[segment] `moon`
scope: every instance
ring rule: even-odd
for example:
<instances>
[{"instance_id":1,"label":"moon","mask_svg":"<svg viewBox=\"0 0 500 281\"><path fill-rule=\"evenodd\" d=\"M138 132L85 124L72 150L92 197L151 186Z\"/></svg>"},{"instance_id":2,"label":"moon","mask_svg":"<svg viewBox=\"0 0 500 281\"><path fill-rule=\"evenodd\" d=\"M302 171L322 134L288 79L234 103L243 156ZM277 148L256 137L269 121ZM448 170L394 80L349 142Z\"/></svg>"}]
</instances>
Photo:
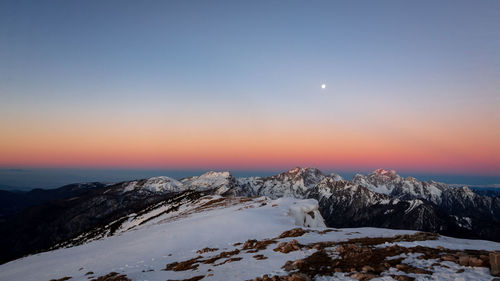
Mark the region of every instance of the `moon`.
<instances>
[{"instance_id":1,"label":"moon","mask_svg":"<svg viewBox=\"0 0 500 281\"><path fill-rule=\"evenodd\" d=\"M326 84L322 84L321 87L321 89L325 89L326 88Z\"/></svg>"}]
</instances>

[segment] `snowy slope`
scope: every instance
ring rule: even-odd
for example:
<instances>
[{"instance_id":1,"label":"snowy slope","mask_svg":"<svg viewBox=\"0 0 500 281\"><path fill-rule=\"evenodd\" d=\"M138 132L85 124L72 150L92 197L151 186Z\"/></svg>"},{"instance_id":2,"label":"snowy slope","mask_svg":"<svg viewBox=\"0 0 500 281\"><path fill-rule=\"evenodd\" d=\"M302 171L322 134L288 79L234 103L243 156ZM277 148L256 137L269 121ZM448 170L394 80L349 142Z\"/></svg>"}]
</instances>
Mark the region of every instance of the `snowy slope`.
<instances>
[{"instance_id":1,"label":"snowy slope","mask_svg":"<svg viewBox=\"0 0 500 281\"><path fill-rule=\"evenodd\" d=\"M48 280L71 276L71 280L87 280L114 272L125 275L132 280L180 280L199 276L204 280L248 280L265 274L286 276L294 273L283 267L288 261L305 260L312 255L325 252L332 259L344 253L336 246L350 239L366 237L392 237L396 235L415 234L415 231L394 230L375 228L325 229L316 200L303 200L288 198L273 200L264 197L254 198L208 196L182 205L175 211L163 213L161 204L141 216L132 217L121 230L111 236L81 245L33 255L0 265L0 280ZM439 263L436 259L416 259L417 254L405 254L403 263L416 266L423 262L427 267L437 262L428 274L405 273L392 267L383 272L380 280L393 280L389 275L407 274L421 280L433 279L450 280L457 278L491 280L487 268L463 266L450 262ZM463 240L445 237L440 237L436 240L425 241L429 237L413 241L409 239L389 240L373 247L386 247L397 244L410 248L416 245L434 247L443 246L449 249L500 250L500 244L486 241ZM316 276L316 280L349 280L350 272L331 272L322 276ZM253 244L260 242L270 242L265 249L259 249ZM182 270L183 261L190 261L193 268ZM256 242L247 241L255 238ZM341 244L346 246L354 244Z\"/></svg>"},{"instance_id":2,"label":"snowy slope","mask_svg":"<svg viewBox=\"0 0 500 281\"><path fill-rule=\"evenodd\" d=\"M231 191L236 187L236 180L228 171L220 172L211 171L201 175L182 179L181 181L185 189L191 189L199 191L210 190L215 190L215 194L224 194Z\"/></svg>"},{"instance_id":3,"label":"snowy slope","mask_svg":"<svg viewBox=\"0 0 500 281\"><path fill-rule=\"evenodd\" d=\"M123 185L123 192L137 191L142 192L163 193L174 192L178 192L183 190L182 183L174 179L164 176L160 176L158 177L153 177L146 180L128 182Z\"/></svg>"}]
</instances>

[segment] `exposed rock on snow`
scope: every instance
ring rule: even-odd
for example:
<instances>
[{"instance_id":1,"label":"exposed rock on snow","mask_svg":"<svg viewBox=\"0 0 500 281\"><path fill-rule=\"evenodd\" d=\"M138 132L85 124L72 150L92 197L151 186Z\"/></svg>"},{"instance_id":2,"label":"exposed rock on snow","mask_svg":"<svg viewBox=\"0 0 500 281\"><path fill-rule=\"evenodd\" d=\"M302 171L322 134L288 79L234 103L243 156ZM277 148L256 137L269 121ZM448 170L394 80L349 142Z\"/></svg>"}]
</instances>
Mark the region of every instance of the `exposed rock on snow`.
<instances>
[{"instance_id":1,"label":"exposed rock on snow","mask_svg":"<svg viewBox=\"0 0 500 281\"><path fill-rule=\"evenodd\" d=\"M420 279L453 280L457 278L484 280L491 280L483 259L490 250L500 250L500 243L471 240L461 240L428 233L416 233L411 231L374 228L328 229L320 226L317 201L288 198L278 199L207 196L188 200L174 208L169 208L180 202L174 201L149 208L139 217L134 217L128 222L136 227L123 229L106 237L69 248L64 248L22 258L0 266L0 280L47 280L71 277L72 281L113 275L132 280L182 280L191 278L213 280L250 280L262 276L262 280L330 280L369 275L387 279L393 275L405 275ZM470 257L467 267L459 264L458 252L464 252ZM295 225L297 218L316 228L299 228ZM453 256L453 261L438 261L446 255ZM481 260L481 265L469 262L474 258ZM454 247L466 247L473 250L454 249ZM314 218L309 213L314 212ZM453 268L453 273L447 270Z\"/></svg>"}]
</instances>

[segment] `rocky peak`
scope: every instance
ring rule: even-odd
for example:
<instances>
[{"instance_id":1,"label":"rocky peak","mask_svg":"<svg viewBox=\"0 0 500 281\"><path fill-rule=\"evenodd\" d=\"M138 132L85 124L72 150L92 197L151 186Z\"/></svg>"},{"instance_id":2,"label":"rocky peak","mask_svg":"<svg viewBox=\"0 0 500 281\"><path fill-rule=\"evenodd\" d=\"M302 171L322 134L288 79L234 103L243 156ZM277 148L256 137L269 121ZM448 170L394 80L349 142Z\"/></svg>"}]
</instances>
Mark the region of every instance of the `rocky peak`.
<instances>
[{"instance_id":1,"label":"rocky peak","mask_svg":"<svg viewBox=\"0 0 500 281\"><path fill-rule=\"evenodd\" d=\"M328 176L335 181L344 181L344 178L338 174L334 173L330 173Z\"/></svg>"},{"instance_id":2,"label":"rocky peak","mask_svg":"<svg viewBox=\"0 0 500 281\"><path fill-rule=\"evenodd\" d=\"M464 192L470 194L474 194L474 192L467 186L463 186L462 189Z\"/></svg>"},{"instance_id":3,"label":"rocky peak","mask_svg":"<svg viewBox=\"0 0 500 281\"><path fill-rule=\"evenodd\" d=\"M231 172L225 171L220 172L214 171L209 171L199 176L199 178L229 178L233 176L229 173Z\"/></svg>"},{"instance_id":4,"label":"rocky peak","mask_svg":"<svg viewBox=\"0 0 500 281\"><path fill-rule=\"evenodd\" d=\"M183 184L176 180L166 176L160 176L156 177L152 177L148 179L144 180L134 181L122 184L123 189L122 191L123 193L132 191L141 192L163 193L168 192L177 192L182 190Z\"/></svg>"},{"instance_id":5,"label":"rocky peak","mask_svg":"<svg viewBox=\"0 0 500 281\"><path fill-rule=\"evenodd\" d=\"M220 172L213 171L209 171L199 176L186 178L181 180L182 183L190 189L196 190L198 191L214 189L216 194L223 194L235 188L236 183L236 179L232 176L230 172L226 171Z\"/></svg>"},{"instance_id":6,"label":"rocky peak","mask_svg":"<svg viewBox=\"0 0 500 281\"><path fill-rule=\"evenodd\" d=\"M323 173L318 169L306 167L306 168L296 167L284 173L277 175L277 179L278 178L285 181L301 182L307 187L312 187L316 185L325 177Z\"/></svg>"},{"instance_id":7,"label":"rocky peak","mask_svg":"<svg viewBox=\"0 0 500 281\"><path fill-rule=\"evenodd\" d=\"M476 195L469 187L465 186L463 186L460 190L464 197L466 197L472 200L476 197Z\"/></svg>"},{"instance_id":8,"label":"rocky peak","mask_svg":"<svg viewBox=\"0 0 500 281\"><path fill-rule=\"evenodd\" d=\"M402 178L393 170L378 169L366 176L360 174L356 174L353 179L352 182L357 185L363 186L375 192L388 195L391 194L392 190L396 187L401 185Z\"/></svg>"},{"instance_id":9,"label":"rocky peak","mask_svg":"<svg viewBox=\"0 0 500 281\"><path fill-rule=\"evenodd\" d=\"M290 175L306 175L311 174L322 175L322 173L319 169L315 168L308 167L304 168L299 167L295 167L295 168L288 170L290 171L285 172L285 174Z\"/></svg>"},{"instance_id":10,"label":"rocky peak","mask_svg":"<svg viewBox=\"0 0 500 281\"><path fill-rule=\"evenodd\" d=\"M388 177L386 178L395 179L399 177L395 170L391 170L381 169L381 168L372 172L370 175L371 176Z\"/></svg>"}]
</instances>

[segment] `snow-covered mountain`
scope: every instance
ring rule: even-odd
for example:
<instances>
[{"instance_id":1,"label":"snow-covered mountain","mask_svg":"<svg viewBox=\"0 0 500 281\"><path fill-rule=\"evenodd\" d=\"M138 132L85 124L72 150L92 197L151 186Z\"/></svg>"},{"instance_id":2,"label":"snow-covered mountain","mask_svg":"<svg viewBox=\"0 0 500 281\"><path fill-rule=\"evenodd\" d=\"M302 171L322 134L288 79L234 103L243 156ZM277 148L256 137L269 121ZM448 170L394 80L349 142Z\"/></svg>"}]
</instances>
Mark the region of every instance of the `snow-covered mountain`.
<instances>
[{"instance_id":1,"label":"snow-covered mountain","mask_svg":"<svg viewBox=\"0 0 500 281\"><path fill-rule=\"evenodd\" d=\"M274 176L262 178L259 177L243 178L238 179L240 194L248 196L266 196L272 198L286 197L305 198L309 192L319 184L325 177L318 169L310 168L305 169L297 167L286 172Z\"/></svg>"},{"instance_id":2,"label":"snow-covered mountain","mask_svg":"<svg viewBox=\"0 0 500 281\"><path fill-rule=\"evenodd\" d=\"M22 258L0 266L0 280L19 280L28 281L51 280L95 280L99 281L156 280L286 280L290 281L329 280L492 280L489 270L489 252L500 249L500 243L485 241L456 239L429 233L378 228L326 228L316 200L308 199L281 198L274 200L267 197L228 197L210 195L197 198L184 196L179 200L163 201L148 208L140 214L131 214L116 227L116 221L103 226L110 230L114 225L117 229L98 238L65 245L66 247ZM182 194L199 192L192 190Z\"/></svg>"},{"instance_id":3,"label":"snow-covered mountain","mask_svg":"<svg viewBox=\"0 0 500 281\"><path fill-rule=\"evenodd\" d=\"M201 191L204 190L212 190L215 194L224 195L228 195L233 194L238 189L237 180L228 172L217 172L211 171L201 175L182 179L181 181L184 185L184 189L189 189Z\"/></svg>"},{"instance_id":4,"label":"snow-covered mountain","mask_svg":"<svg viewBox=\"0 0 500 281\"><path fill-rule=\"evenodd\" d=\"M123 192L148 192L157 194L162 193L179 192L183 190L183 184L177 180L164 176L157 177L153 177L145 180L135 181L129 182L122 184L123 188Z\"/></svg>"},{"instance_id":5,"label":"snow-covered mountain","mask_svg":"<svg viewBox=\"0 0 500 281\"><path fill-rule=\"evenodd\" d=\"M124 192L134 191L135 192L147 192L157 194L164 194L174 192L179 192L187 190L203 191L212 190L217 194L223 194L228 191L235 189L237 184L235 178L228 172L215 172L211 171L198 176L196 176L185 178L180 181L165 176L153 177L148 179L126 182L121 183Z\"/></svg>"},{"instance_id":6,"label":"snow-covered mountain","mask_svg":"<svg viewBox=\"0 0 500 281\"><path fill-rule=\"evenodd\" d=\"M500 197L495 198L478 195L466 187L458 188L452 188L443 183L420 181L412 177L403 178L392 170L379 169L367 175L356 174L350 182L334 174L326 176L317 169L311 168L295 168L289 171L274 176L262 178L249 178L237 179L240 183L240 194L255 196L267 196L271 198L278 198L284 196L291 196L297 198L313 198L319 201L321 212L329 226L342 227L349 227L367 226L422 230L463 237L491 239L496 241L500 241Z\"/></svg>"},{"instance_id":7,"label":"snow-covered mountain","mask_svg":"<svg viewBox=\"0 0 500 281\"><path fill-rule=\"evenodd\" d=\"M203 205L208 195L221 201L234 200L235 206L243 204L241 211L252 207L258 201L262 206L273 205L270 200L285 200L279 198L294 198L298 208L289 207L281 212L294 215L294 223L302 222L303 226L319 226L323 223L329 227L377 227L426 231L457 237L477 238L500 241L500 197L480 196L466 187L454 188L433 181L425 182L411 177L403 178L394 171L379 169L367 175L357 175L351 180L346 180L335 174L323 174L318 168L297 168L269 177L234 178L229 172L208 172L199 176L177 180L164 176L105 185L93 184L79 193L35 206L27 208L0 224L0 251L3 262L26 255L50 249L81 246L138 231L144 227L171 221L167 217L184 209L182 218L213 209ZM318 208L305 207L303 199L316 200ZM219 207L227 206L223 204L213 203ZM222 218L231 222L231 216ZM248 206L244 202L254 202ZM302 216L297 214L310 214Z\"/></svg>"}]
</instances>

